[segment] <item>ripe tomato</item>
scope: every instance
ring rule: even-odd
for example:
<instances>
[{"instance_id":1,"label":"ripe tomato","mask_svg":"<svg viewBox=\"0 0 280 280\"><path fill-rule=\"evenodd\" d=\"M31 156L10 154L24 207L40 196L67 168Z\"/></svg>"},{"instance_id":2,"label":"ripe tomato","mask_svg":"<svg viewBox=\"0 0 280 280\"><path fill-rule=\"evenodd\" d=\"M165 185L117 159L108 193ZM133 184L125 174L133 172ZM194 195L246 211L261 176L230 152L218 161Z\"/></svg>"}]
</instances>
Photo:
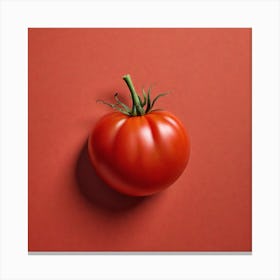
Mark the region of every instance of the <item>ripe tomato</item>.
<instances>
[{"instance_id":1,"label":"ripe tomato","mask_svg":"<svg viewBox=\"0 0 280 280\"><path fill-rule=\"evenodd\" d=\"M151 105L150 97L148 91L148 97L144 92L144 102L138 95L138 100L132 98L135 107L138 101L139 108L132 108L131 110L123 111L125 107L123 105L120 112L113 112L108 114L101 118L90 135L88 143L88 150L91 161L98 175L112 188L122 193L133 196L144 196L153 194L166 188L172 184L182 173L187 165L190 153L190 142L187 134L181 122L172 114L166 111L156 110L151 110L152 106L144 111L143 106L147 103ZM135 91L129 75L123 77L130 81L130 88ZM140 113L138 110L142 106L143 111ZM118 98L116 98L118 104L122 104Z\"/></svg>"}]
</instances>

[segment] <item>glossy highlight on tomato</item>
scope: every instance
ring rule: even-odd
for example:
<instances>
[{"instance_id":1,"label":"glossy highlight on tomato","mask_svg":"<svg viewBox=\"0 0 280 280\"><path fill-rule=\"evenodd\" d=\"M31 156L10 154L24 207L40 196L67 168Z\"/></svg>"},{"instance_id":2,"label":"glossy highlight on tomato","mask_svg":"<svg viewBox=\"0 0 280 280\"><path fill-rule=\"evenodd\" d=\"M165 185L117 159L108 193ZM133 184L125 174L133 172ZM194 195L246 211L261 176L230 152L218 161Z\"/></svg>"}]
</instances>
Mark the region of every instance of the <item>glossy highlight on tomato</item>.
<instances>
[{"instance_id":1,"label":"glossy highlight on tomato","mask_svg":"<svg viewBox=\"0 0 280 280\"><path fill-rule=\"evenodd\" d=\"M120 111L109 113L99 120L89 137L88 144L89 155L92 163L98 175L112 188L124 194L134 196L145 196L153 194L162 190L168 187L177 180L184 170L188 162L190 154L190 141L182 122L172 114L166 111L158 110L148 110L140 112L137 108L133 108L125 113ZM148 96L144 93L144 100L151 103ZM135 102L143 103L138 95L138 100L133 100L135 106Z\"/></svg>"}]
</instances>

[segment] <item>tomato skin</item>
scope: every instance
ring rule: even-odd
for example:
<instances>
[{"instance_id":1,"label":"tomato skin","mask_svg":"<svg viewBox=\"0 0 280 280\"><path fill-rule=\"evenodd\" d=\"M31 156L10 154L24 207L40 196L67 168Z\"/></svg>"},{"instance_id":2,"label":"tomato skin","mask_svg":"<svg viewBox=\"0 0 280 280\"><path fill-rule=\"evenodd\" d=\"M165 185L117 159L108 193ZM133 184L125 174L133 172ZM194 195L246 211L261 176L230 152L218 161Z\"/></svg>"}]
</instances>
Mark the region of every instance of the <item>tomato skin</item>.
<instances>
[{"instance_id":1,"label":"tomato skin","mask_svg":"<svg viewBox=\"0 0 280 280\"><path fill-rule=\"evenodd\" d=\"M91 161L98 175L112 188L121 193L132 196L145 196L153 194L166 188L172 184L183 172L188 162L190 154L190 140L181 122L172 114L166 111L154 111L142 116L128 116L118 112L109 113L99 120L89 137L88 144L88 150Z\"/></svg>"}]
</instances>

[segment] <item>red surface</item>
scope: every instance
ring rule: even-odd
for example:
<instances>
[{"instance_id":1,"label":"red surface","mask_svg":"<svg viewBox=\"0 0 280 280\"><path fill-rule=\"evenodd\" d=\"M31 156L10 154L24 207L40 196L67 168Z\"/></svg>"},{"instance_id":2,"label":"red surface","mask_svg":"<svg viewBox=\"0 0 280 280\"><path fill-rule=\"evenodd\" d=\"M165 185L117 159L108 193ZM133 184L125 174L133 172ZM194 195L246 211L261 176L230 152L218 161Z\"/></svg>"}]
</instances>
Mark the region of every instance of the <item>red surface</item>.
<instances>
[{"instance_id":1,"label":"red surface","mask_svg":"<svg viewBox=\"0 0 280 280\"><path fill-rule=\"evenodd\" d=\"M29 45L28 57L29 67L29 137L28 236L29 251L251 251L251 29L41 29L31 28L28 35ZM86 147L88 134L99 118L111 110L104 105L95 103L98 98L113 102L113 93L118 92L126 98L129 94L121 76L128 73L132 75L137 89L154 84L154 94L170 90L172 94L159 100L157 105L175 114L185 125L190 135L192 146L191 156L187 169L172 187L157 195L147 198L132 198L123 196L108 188L96 175L89 162Z\"/></svg>"}]
</instances>

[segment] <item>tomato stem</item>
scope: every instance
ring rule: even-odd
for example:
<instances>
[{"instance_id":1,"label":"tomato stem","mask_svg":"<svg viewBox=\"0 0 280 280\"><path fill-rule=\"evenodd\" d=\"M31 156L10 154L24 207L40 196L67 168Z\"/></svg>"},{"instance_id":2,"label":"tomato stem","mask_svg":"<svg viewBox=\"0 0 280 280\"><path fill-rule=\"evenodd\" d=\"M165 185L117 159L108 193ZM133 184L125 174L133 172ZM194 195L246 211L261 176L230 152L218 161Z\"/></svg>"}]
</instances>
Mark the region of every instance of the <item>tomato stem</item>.
<instances>
[{"instance_id":1,"label":"tomato stem","mask_svg":"<svg viewBox=\"0 0 280 280\"><path fill-rule=\"evenodd\" d=\"M130 76L128 73L127 75L123 76L123 79L126 83L130 91L132 100L132 109L131 111L134 116L139 115L144 115L145 112L142 106L141 107L141 102L137 94Z\"/></svg>"},{"instance_id":2,"label":"tomato stem","mask_svg":"<svg viewBox=\"0 0 280 280\"><path fill-rule=\"evenodd\" d=\"M164 96L169 93L164 93L158 94L152 101L151 96L151 88L149 88L147 94L143 88L143 97L140 97L137 93L134 87L133 83L129 74L127 74L122 77L125 82L127 85L130 91L132 102L132 107L131 109L118 98L118 93L115 93L114 97L116 101L116 103L112 104L104 101L102 100L97 100L97 102L100 102L109 106L115 110L129 116L142 116L149 113L150 112L154 111L153 107L155 103L160 97Z\"/></svg>"}]
</instances>

